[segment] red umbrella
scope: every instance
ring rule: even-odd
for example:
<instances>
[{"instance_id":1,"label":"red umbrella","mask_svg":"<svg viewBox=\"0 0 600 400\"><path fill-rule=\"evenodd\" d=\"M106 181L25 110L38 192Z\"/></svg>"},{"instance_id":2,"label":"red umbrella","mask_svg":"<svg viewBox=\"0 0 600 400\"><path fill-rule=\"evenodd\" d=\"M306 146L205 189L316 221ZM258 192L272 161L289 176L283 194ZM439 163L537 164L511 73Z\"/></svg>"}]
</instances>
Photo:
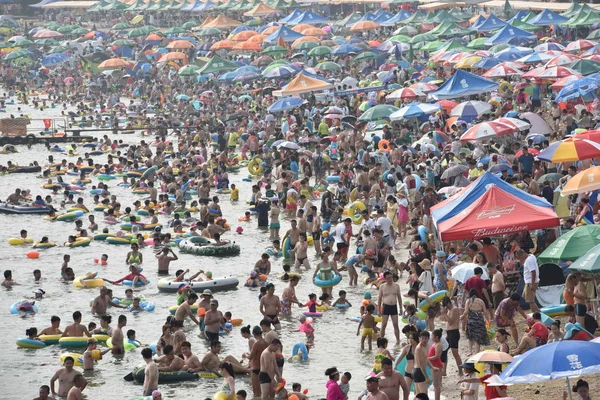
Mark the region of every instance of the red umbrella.
<instances>
[{"instance_id":1,"label":"red umbrella","mask_svg":"<svg viewBox=\"0 0 600 400\"><path fill-rule=\"evenodd\" d=\"M449 113L450 113L452 109L458 105L460 103L450 100L440 100L442 101L438 101L434 104L436 104L440 105L442 109L444 109Z\"/></svg>"},{"instance_id":2,"label":"red umbrella","mask_svg":"<svg viewBox=\"0 0 600 400\"><path fill-rule=\"evenodd\" d=\"M534 148L528 148L528 153L532 154L534 157L540 154L540 152L538 149ZM521 150L519 150L515 155L515 157L513 158L518 159L522 154L523 156L523 151Z\"/></svg>"},{"instance_id":3,"label":"red umbrella","mask_svg":"<svg viewBox=\"0 0 600 400\"><path fill-rule=\"evenodd\" d=\"M541 66L543 67L540 67L534 68L530 70L523 75L522 76L523 79L533 79L537 77L537 75L545 70L545 67Z\"/></svg>"},{"instance_id":4,"label":"red umbrella","mask_svg":"<svg viewBox=\"0 0 600 400\"><path fill-rule=\"evenodd\" d=\"M557 79L562 78L573 75L580 75L576 71L566 67L562 66L558 66L554 67L551 67L539 73L535 78L542 79Z\"/></svg>"},{"instance_id":5,"label":"red umbrella","mask_svg":"<svg viewBox=\"0 0 600 400\"><path fill-rule=\"evenodd\" d=\"M505 135L513 133L518 130L514 126L505 124L500 122L492 121L488 121L490 122L485 122L475 125L467 130L461 137L460 140L463 141L479 140L491 137Z\"/></svg>"},{"instance_id":6,"label":"red umbrella","mask_svg":"<svg viewBox=\"0 0 600 400\"><path fill-rule=\"evenodd\" d=\"M42 30L33 35L33 39L39 39L58 38L62 38L64 35L58 32L50 30Z\"/></svg>"},{"instance_id":7,"label":"red umbrella","mask_svg":"<svg viewBox=\"0 0 600 400\"><path fill-rule=\"evenodd\" d=\"M586 50L592 48L597 44L593 41L582 39L579 40L577 40L570 42L564 50L564 51L569 52L578 52Z\"/></svg>"},{"instance_id":8,"label":"red umbrella","mask_svg":"<svg viewBox=\"0 0 600 400\"><path fill-rule=\"evenodd\" d=\"M389 100L390 100L413 99L417 97L425 96L425 94L424 93L414 89L408 88L400 88L390 94L385 98Z\"/></svg>"},{"instance_id":9,"label":"red umbrella","mask_svg":"<svg viewBox=\"0 0 600 400\"><path fill-rule=\"evenodd\" d=\"M575 75L571 75L560 79L558 80L549 87L554 90L559 90L563 88L565 86L581 78Z\"/></svg>"},{"instance_id":10,"label":"red umbrella","mask_svg":"<svg viewBox=\"0 0 600 400\"><path fill-rule=\"evenodd\" d=\"M600 143L600 131L596 130L589 130L577 134L571 137L581 139L585 139Z\"/></svg>"}]
</instances>

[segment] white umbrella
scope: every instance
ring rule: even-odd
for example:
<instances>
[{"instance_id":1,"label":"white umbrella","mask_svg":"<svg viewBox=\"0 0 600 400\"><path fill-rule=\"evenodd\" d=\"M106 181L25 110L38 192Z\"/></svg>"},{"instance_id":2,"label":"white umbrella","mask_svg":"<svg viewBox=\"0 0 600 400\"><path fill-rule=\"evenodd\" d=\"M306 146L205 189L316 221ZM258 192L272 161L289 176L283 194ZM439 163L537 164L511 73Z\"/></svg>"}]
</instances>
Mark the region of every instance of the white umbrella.
<instances>
[{"instance_id":1,"label":"white umbrella","mask_svg":"<svg viewBox=\"0 0 600 400\"><path fill-rule=\"evenodd\" d=\"M300 146L297 144L293 142L288 141L284 141L281 143L277 144L276 148L281 148L289 150L296 150L300 149Z\"/></svg>"},{"instance_id":2,"label":"white umbrella","mask_svg":"<svg viewBox=\"0 0 600 400\"><path fill-rule=\"evenodd\" d=\"M451 269L452 278L464 284L470 277L474 276L474 272L475 268L480 267L478 264L472 263L463 263L456 266ZM488 280L489 278L487 271L487 269L482 267L483 273L481 277L484 280Z\"/></svg>"},{"instance_id":3,"label":"white umbrella","mask_svg":"<svg viewBox=\"0 0 600 400\"><path fill-rule=\"evenodd\" d=\"M525 121L516 118L502 117L495 120L493 121L497 122L504 123L503 124L515 126L519 131L522 131L527 130L531 128L531 124Z\"/></svg>"},{"instance_id":4,"label":"white umbrella","mask_svg":"<svg viewBox=\"0 0 600 400\"><path fill-rule=\"evenodd\" d=\"M453 108L450 113L450 116L455 117L475 117L483 114L491 110L492 106L486 102L480 101L468 101L460 104Z\"/></svg>"},{"instance_id":5,"label":"white umbrella","mask_svg":"<svg viewBox=\"0 0 600 400\"><path fill-rule=\"evenodd\" d=\"M525 119L531 124L530 133L537 133L545 135L551 135L553 132L553 130L543 118L537 114L532 112L524 112L519 115L519 118Z\"/></svg>"}]
</instances>

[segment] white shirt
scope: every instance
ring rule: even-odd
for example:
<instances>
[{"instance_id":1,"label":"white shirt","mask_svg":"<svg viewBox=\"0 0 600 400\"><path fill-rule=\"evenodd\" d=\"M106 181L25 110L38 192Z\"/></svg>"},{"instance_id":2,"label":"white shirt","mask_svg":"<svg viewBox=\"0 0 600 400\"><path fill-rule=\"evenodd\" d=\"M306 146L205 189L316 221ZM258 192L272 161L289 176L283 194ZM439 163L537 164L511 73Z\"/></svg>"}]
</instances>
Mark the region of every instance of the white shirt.
<instances>
[{"instance_id":1,"label":"white shirt","mask_svg":"<svg viewBox=\"0 0 600 400\"><path fill-rule=\"evenodd\" d=\"M346 227L344 223L345 222L341 222L336 226L335 231L335 242L338 243L346 243L345 239L344 238L346 231Z\"/></svg>"},{"instance_id":2,"label":"white shirt","mask_svg":"<svg viewBox=\"0 0 600 400\"><path fill-rule=\"evenodd\" d=\"M419 291L423 292L428 294L433 292L433 287L431 271L429 270L424 270L419 277L418 280L420 282L420 286Z\"/></svg>"},{"instance_id":3,"label":"white shirt","mask_svg":"<svg viewBox=\"0 0 600 400\"><path fill-rule=\"evenodd\" d=\"M381 229L382 229L383 232L383 236L389 236L390 234L390 229L392 225L392 221L387 217L383 216L378 218L376 222L376 226Z\"/></svg>"},{"instance_id":4,"label":"white shirt","mask_svg":"<svg viewBox=\"0 0 600 400\"><path fill-rule=\"evenodd\" d=\"M526 259L523 266L524 270L524 284L531 284L532 282L531 278L531 274L534 270L536 273L536 279L535 283L538 283L540 279L539 276L539 267L536 260L535 256L530 254Z\"/></svg>"},{"instance_id":5,"label":"white shirt","mask_svg":"<svg viewBox=\"0 0 600 400\"><path fill-rule=\"evenodd\" d=\"M372 234L372 232L375 227L375 221L371 218L367 218L369 219L363 219L360 230L363 231L366 229L368 229Z\"/></svg>"}]
</instances>

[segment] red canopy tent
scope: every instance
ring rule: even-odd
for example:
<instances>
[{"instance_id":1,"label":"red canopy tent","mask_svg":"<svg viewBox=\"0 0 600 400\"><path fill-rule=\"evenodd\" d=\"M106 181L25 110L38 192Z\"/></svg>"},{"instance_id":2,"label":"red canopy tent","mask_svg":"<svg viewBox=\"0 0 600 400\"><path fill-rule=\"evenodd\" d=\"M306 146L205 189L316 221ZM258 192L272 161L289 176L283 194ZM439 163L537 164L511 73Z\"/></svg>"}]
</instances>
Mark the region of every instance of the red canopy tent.
<instances>
[{"instance_id":1,"label":"red canopy tent","mask_svg":"<svg viewBox=\"0 0 600 400\"><path fill-rule=\"evenodd\" d=\"M456 215L438 224L438 231L442 241L448 241L478 238L489 236L497 236L519 232L554 227L560 225L559 218L551 208L534 205L507 192L495 185L489 185L485 193Z\"/></svg>"}]
</instances>

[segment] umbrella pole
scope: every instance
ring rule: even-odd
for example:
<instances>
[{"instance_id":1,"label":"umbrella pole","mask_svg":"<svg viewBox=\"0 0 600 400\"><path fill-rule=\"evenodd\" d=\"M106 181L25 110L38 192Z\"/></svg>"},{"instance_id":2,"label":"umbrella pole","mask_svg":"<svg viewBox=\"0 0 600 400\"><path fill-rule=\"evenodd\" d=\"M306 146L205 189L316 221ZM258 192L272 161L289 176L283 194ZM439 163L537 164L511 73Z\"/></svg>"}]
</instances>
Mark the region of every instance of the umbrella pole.
<instances>
[{"instance_id":1,"label":"umbrella pole","mask_svg":"<svg viewBox=\"0 0 600 400\"><path fill-rule=\"evenodd\" d=\"M570 382L569 377L566 378L567 387L567 391L569 394L569 400L573 400L572 396L572 392Z\"/></svg>"}]
</instances>

